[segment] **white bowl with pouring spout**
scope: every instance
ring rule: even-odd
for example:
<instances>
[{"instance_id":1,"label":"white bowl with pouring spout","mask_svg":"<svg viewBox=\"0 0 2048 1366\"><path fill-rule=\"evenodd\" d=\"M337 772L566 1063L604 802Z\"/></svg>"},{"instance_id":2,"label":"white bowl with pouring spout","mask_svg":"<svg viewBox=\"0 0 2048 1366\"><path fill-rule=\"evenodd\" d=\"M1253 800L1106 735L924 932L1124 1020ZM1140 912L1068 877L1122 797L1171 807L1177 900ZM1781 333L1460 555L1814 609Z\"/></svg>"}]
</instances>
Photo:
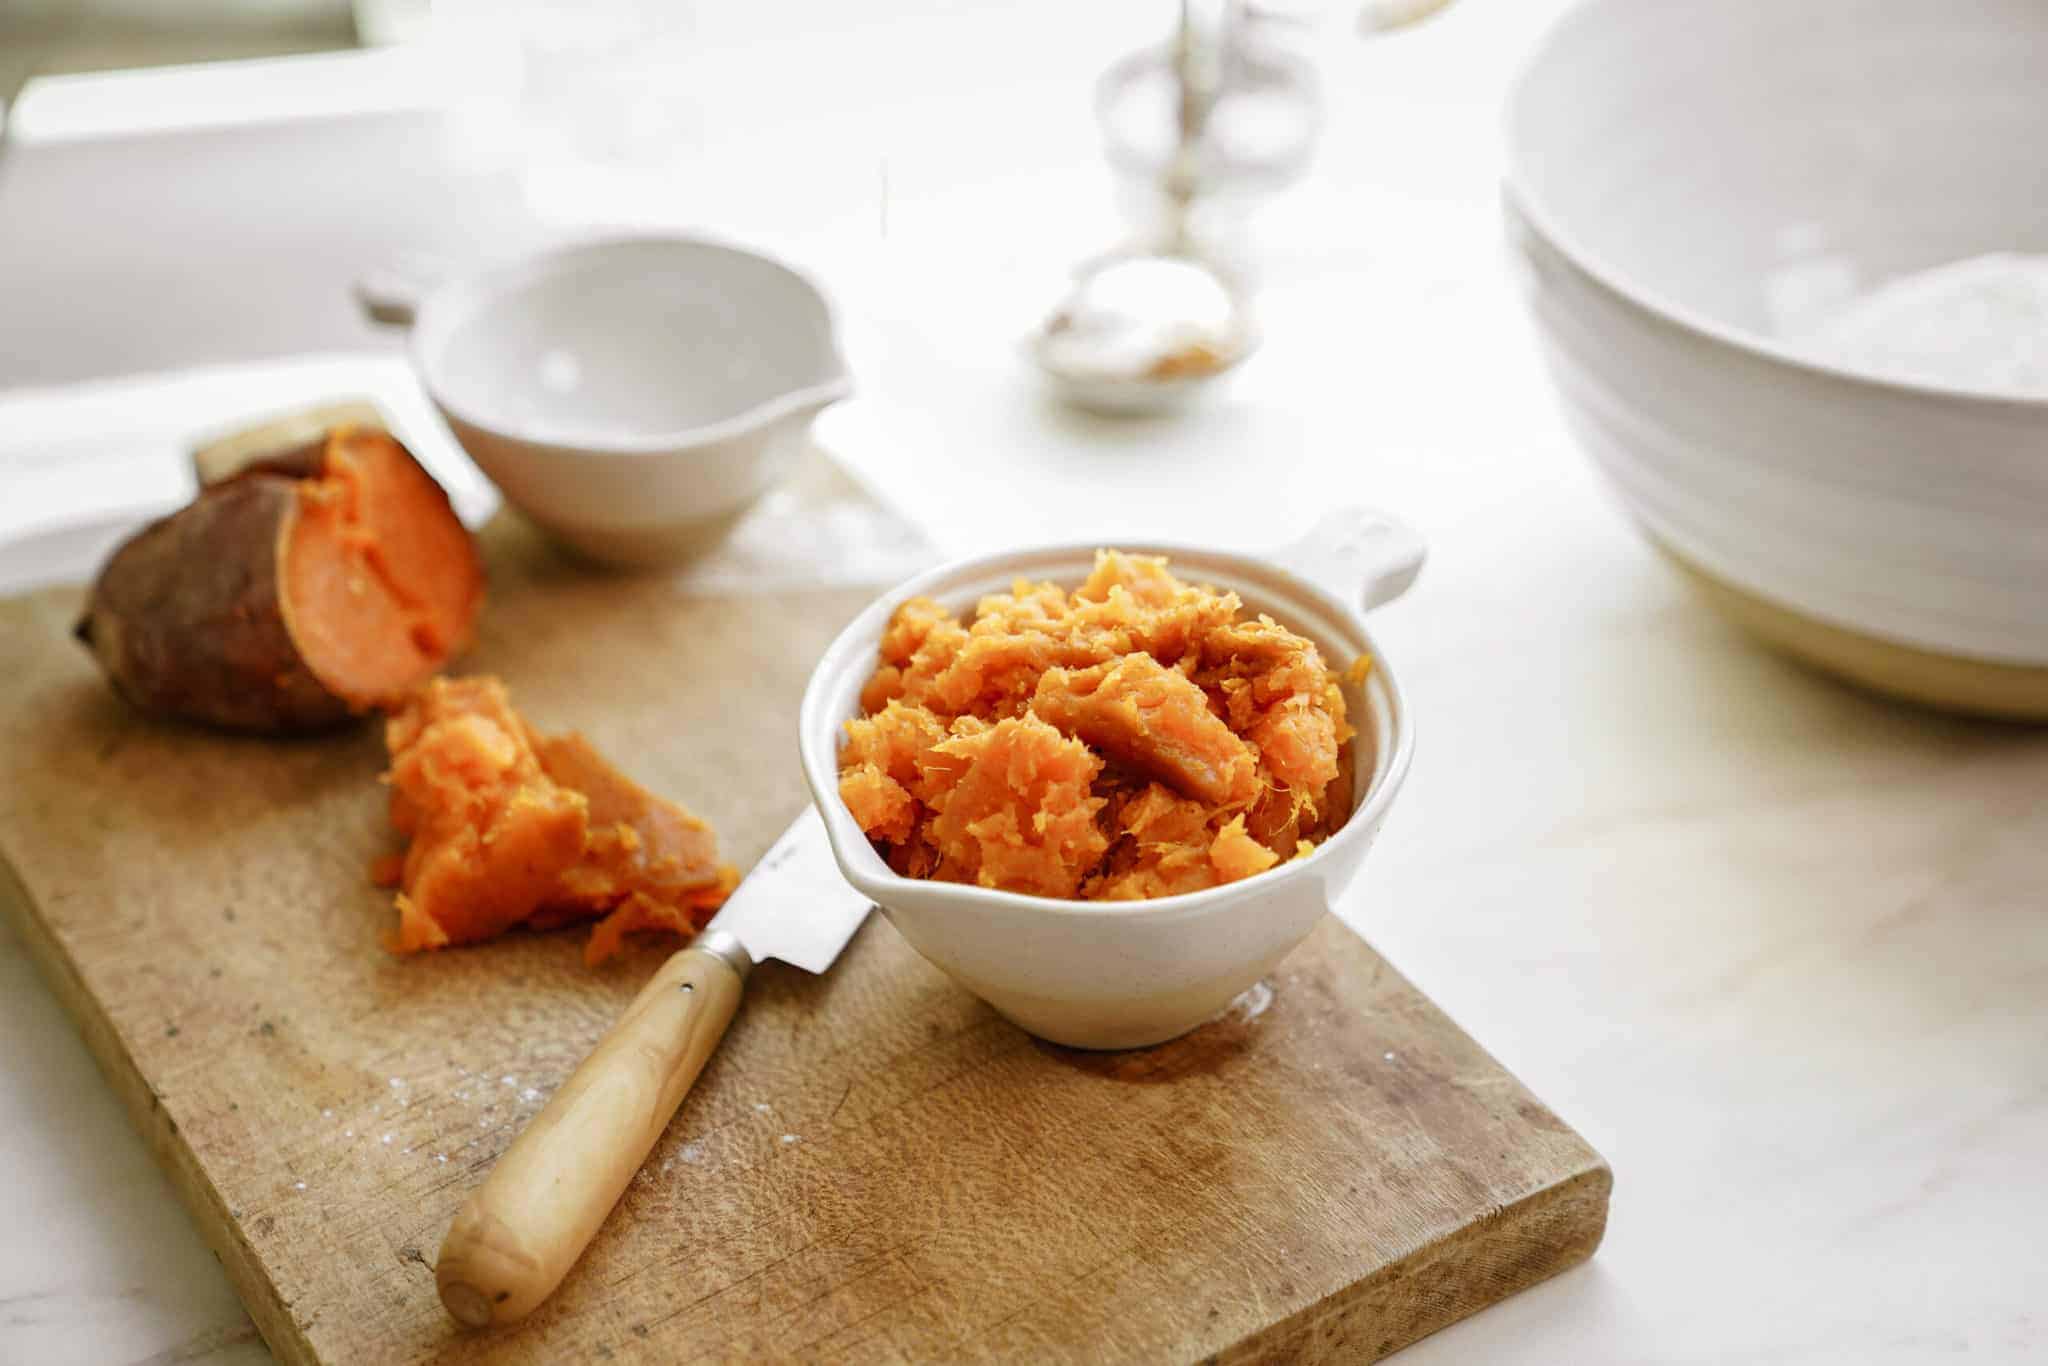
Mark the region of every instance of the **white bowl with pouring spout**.
<instances>
[{"instance_id":1,"label":"white bowl with pouring spout","mask_svg":"<svg viewBox=\"0 0 2048 1366\"><path fill-rule=\"evenodd\" d=\"M1310 854L1249 878L1200 892L1135 902L1064 901L963 884L901 877L885 864L838 795L838 754L845 723L859 714L860 688L875 668L882 630L901 602L922 595L958 611L1024 577L1077 586L1092 568L1097 542L1042 546L965 560L921 575L882 596L856 618L824 654L810 682L799 716L803 768L842 872L928 960L1025 1030L1058 1044L1094 1049L1136 1048L1169 1040L1214 1017L1270 970L1305 937L1357 874L1411 762L1412 728L1394 674L1370 635L1363 614L1407 590L1423 562L1422 544L1403 524L1381 514L1347 510L1332 515L1305 540L1267 555L1245 555L1186 545L1123 542L1126 551L1167 555L1181 577L1238 593L1251 612L1263 612L1314 641L1335 670L1366 654L1375 662L1363 681L1342 684L1354 725L1354 806L1346 823Z\"/></svg>"},{"instance_id":2,"label":"white bowl with pouring spout","mask_svg":"<svg viewBox=\"0 0 2048 1366\"><path fill-rule=\"evenodd\" d=\"M823 293L798 271L756 252L692 237L642 237L573 244L423 288L392 276L365 281L358 290L373 317L411 325L410 353L423 387L465 450L513 504L553 537L583 557L614 565L647 566L683 560L716 540L796 463L815 415L852 391L832 311Z\"/></svg>"}]
</instances>

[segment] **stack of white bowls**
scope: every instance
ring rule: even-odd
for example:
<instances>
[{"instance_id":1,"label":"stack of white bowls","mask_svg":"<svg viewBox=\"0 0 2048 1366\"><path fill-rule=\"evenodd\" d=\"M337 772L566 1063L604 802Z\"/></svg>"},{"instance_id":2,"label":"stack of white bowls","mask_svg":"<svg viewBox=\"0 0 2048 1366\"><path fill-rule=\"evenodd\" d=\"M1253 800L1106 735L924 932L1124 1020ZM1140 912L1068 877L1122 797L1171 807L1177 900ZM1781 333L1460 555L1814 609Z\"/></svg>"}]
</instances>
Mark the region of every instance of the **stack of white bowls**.
<instances>
[{"instance_id":1,"label":"stack of white bowls","mask_svg":"<svg viewBox=\"0 0 2048 1366\"><path fill-rule=\"evenodd\" d=\"M1507 216L1544 348L1570 424L1649 538L1699 582L1710 600L1785 650L1877 689L1988 715L2048 717L2048 401L1988 384L1946 384L1857 368L1787 334L1788 317L1835 307L1901 276L1990 252L2048 254L2048 5L2036 0L1590 0L1569 14L1542 43L1509 100Z\"/></svg>"}]
</instances>

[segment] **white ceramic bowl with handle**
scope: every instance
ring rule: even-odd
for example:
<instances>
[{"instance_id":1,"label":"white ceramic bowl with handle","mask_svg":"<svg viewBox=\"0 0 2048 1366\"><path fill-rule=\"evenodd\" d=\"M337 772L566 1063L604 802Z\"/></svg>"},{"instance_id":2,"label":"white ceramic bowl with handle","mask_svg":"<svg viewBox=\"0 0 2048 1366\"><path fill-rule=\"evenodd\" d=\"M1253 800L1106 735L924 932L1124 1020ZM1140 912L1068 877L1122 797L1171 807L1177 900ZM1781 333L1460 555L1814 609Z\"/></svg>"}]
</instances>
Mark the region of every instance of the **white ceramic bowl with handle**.
<instances>
[{"instance_id":1,"label":"white ceramic bowl with handle","mask_svg":"<svg viewBox=\"0 0 2048 1366\"><path fill-rule=\"evenodd\" d=\"M793 467L816 414L852 389L831 308L821 291L799 272L757 252L697 238L654 236L568 245L422 288L397 277L375 277L357 287L373 317L411 325L410 354L422 385L462 446L514 505L558 540L586 558L615 565L656 565L686 558L710 544Z\"/></svg>"},{"instance_id":2,"label":"white ceramic bowl with handle","mask_svg":"<svg viewBox=\"0 0 2048 1366\"><path fill-rule=\"evenodd\" d=\"M902 601L924 595L958 611L1024 577L1077 586L1091 570L1097 542L1033 547L961 561L919 576L877 599L835 641L818 664L801 706L800 745L804 771L841 869L923 956L1019 1026L1054 1043L1097 1049L1140 1047L1168 1040L1212 1018L1271 969L1307 934L1358 872L1408 768L1413 742L1410 721L1393 673L1371 638L1363 613L1407 590L1423 562L1422 544L1404 525L1379 513L1334 513L1304 541L1264 556L1153 542L1120 544L1127 551L1168 555L1182 577L1239 593L1246 605L1313 639L1335 670L1364 654L1375 661L1363 684L1345 684L1347 705L1357 726L1355 804L1347 824L1310 854L1258 875L1206 891L1138 902L1063 901L950 882L904 878L887 868L838 795L838 757L845 722L859 715L859 690L875 669L882 630Z\"/></svg>"},{"instance_id":3,"label":"white ceramic bowl with handle","mask_svg":"<svg viewBox=\"0 0 2048 1366\"><path fill-rule=\"evenodd\" d=\"M2048 401L1988 385L1930 382L1836 360L1805 333L1887 280L1986 253L2048 253L2048 183L2042 131L2048 110L2048 7L2031 0L1587 0L1542 42L1508 101L1506 215L1540 337L1568 422L1646 535L1703 583L1712 601L1790 652L1879 689L1973 711L2048 718Z\"/></svg>"}]
</instances>

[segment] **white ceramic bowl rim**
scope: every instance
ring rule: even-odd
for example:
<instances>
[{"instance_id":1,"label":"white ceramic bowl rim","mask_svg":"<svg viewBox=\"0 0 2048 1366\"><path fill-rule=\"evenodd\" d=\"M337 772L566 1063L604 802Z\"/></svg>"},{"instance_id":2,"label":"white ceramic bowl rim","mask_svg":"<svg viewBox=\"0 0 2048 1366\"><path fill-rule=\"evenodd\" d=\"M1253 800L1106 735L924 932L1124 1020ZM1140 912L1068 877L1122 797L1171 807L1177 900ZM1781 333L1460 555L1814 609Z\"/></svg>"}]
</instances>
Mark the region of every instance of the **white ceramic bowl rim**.
<instances>
[{"instance_id":1,"label":"white ceramic bowl rim","mask_svg":"<svg viewBox=\"0 0 2048 1366\"><path fill-rule=\"evenodd\" d=\"M852 381L843 356L836 310L826 292L803 271L769 254L707 237L678 234L639 234L588 239L550 248L465 275L433 288L421 302L407 342L415 370L438 406L464 423L502 440L621 455L667 455L692 446L706 446L761 428L791 413L822 408L851 395ZM450 400L435 365L455 327L487 302L504 297L543 275L607 253L648 247L678 248L695 255L722 255L766 265L792 281L816 305L830 341L826 377L710 423L662 432L596 434L534 422L515 429L482 417L472 408Z\"/></svg>"},{"instance_id":2,"label":"white ceramic bowl rim","mask_svg":"<svg viewBox=\"0 0 2048 1366\"><path fill-rule=\"evenodd\" d=\"M1504 109L1504 135L1506 147L1505 192L1516 210L1575 267L1627 302L1666 323L1732 349L1850 385L1972 407L1991 405L2033 415L2048 409L2048 400L1997 390L1927 382L1834 363L1796 350L1763 333L1738 328L1710 319L1664 295L1652 285L1635 285L1601 260L1561 224L1524 168L1534 163L1526 151L1520 113L1537 81L1548 78L1543 65L1574 27L1595 22L1603 10L1627 6L1633 0L1581 0L1550 27L1516 71Z\"/></svg>"},{"instance_id":3,"label":"white ceramic bowl rim","mask_svg":"<svg viewBox=\"0 0 2048 1366\"><path fill-rule=\"evenodd\" d=\"M1289 859L1264 872L1202 891L1128 902L1075 901L950 882L903 878L883 862L838 795L838 740L845 717L823 715L828 682L839 674L824 667L847 656L852 646L877 639L895 609L911 597L940 595L954 581L989 575L1009 562L1054 557L1091 558L1102 545L1114 544L1132 554L1164 555L1177 560L1227 561L1272 567L1267 557L1175 542L1093 540L1040 544L957 560L927 571L879 597L855 618L827 649L802 701L799 719L801 760L836 854L849 879L862 888L899 884L928 895L940 888L950 904L982 910L1024 910L1057 916L1104 917L1194 917L1312 869L1318 860L1370 837L1404 780L1413 752L1413 725L1398 684L1357 608L1322 585L1290 573L1295 592L1316 598L1323 609L1352 626L1366 642L1373 664L1368 686L1376 682L1385 695L1390 749L1376 779L1357 799L1343 827L1304 857ZM871 651L858 655L860 666L872 669Z\"/></svg>"}]
</instances>

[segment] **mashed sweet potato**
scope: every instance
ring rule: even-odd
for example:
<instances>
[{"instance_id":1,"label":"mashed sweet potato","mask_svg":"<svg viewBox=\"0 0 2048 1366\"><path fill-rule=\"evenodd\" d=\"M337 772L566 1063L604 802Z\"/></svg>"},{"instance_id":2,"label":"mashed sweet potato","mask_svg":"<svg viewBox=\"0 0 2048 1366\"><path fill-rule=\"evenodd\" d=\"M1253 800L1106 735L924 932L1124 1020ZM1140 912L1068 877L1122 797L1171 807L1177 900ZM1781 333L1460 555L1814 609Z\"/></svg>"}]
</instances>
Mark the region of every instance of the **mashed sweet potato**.
<instances>
[{"instance_id":1,"label":"mashed sweet potato","mask_svg":"<svg viewBox=\"0 0 2048 1366\"><path fill-rule=\"evenodd\" d=\"M695 934L737 884L737 870L718 861L716 833L687 810L638 786L603 759L581 735L541 736L513 708L503 684L491 676L459 679L434 678L414 692L387 725L391 824L410 843L401 859L380 861L372 878L396 887L400 923L391 947L404 953L491 938L519 924L545 929L581 920L599 920L585 951L592 966L619 950L625 934L641 929Z\"/></svg>"},{"instance_id":2,"label":"mashed sweet potato","mask_svg":"<svg viewBox=\"0 0 2048 1366\"><path fill-rule=\"evenodd\" d=\"M984 598L966 624L928 598L907 601L889 623L840 753L840 795L882 855L897 872L1059 898L1138 899L1198 890L1258 873L1307 850L1342 823L1350 809L1350 727L1340 686L1313 643L1263 616L1246 619L1237 596L1181 582L1162 559L1102 550L1088 579L1071 594L1051 583L1016 582L1009 593Z\"/></svg>"}]
</instances>

